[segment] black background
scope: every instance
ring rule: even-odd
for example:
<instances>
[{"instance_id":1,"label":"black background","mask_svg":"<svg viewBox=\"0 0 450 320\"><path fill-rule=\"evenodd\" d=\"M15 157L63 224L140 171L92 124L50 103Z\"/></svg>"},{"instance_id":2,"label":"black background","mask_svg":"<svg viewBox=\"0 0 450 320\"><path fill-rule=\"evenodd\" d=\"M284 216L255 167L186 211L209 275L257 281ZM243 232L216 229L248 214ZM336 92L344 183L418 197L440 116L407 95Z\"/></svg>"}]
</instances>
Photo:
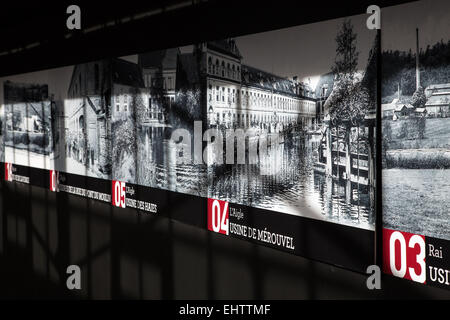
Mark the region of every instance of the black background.
<instances>
[{"instance_id":1,"label":"black background","mask_svg":"<svg viewBox=\"0 0 450 320\"><path fill-rule=\"evenodd\" d=\"M152 216L130 209L113 208L110 204L61 193L57 194L45 189L22 184L1 182L0 298L102 298L253 299L388 298L450 298L450 292L383 275L382 290L372 292L366 288L366 275L356 273L237 239L227 237L165 218ZM67 3L47 4L40 2L9 4L0 10L0 53L38 41L43 44L36 48L0 56L0 75L14 74L89 61L94 59L135 53L207 40L258 32L365 12L368 5L377 1L338 1L329 3L317 1L307 5L299 1L244 2L238 1L196 1L195 5L175 11L167 11L149 18L86 34L77 31L69 40L62 36L68 32L65 25ZM84 28L132 13L163 7L181 1L128 1L122 2L80 2ZM66 267L71 264L81 265L82 273L82 290L73 292L65 289ZM189 215L193 208L181 197L169 202L171 206L178 214ZM380 5L398 3L402 1L383 1ZM343 248L352 246L348 243L340 243Z\"/></svg>"}]
</instances>

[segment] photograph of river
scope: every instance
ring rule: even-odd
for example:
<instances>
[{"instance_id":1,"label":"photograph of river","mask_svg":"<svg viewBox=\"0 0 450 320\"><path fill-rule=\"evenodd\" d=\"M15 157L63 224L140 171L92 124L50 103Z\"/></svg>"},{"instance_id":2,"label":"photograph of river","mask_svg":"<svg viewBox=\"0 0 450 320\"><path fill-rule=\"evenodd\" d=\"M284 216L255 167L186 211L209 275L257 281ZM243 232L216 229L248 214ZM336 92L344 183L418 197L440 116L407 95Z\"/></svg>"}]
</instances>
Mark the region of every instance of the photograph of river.
<instances>
[{"instance_id":1,"label":"photograph of river","mask_svg":"<svg viewBox=\"0 0 450 320\"><path fill-rule=\"evenodd\" d=\"M450 3L446 1L434 1L432 6L427 0L390 8L383 12L382 71L382 126L383 144L382 148L383 160L382 180L383 186L383 223L386 228L450 240L450 199L448 195L450 188L450 40L448 32L450 28ZM401 23L402 29L397 28Z\"/></svg>"},{"instance_id":2,"label":"photograph of river","mask_svg":"<svg viewBox=\"0 0 450 320\"><path fill-rule=\"evenodd\" d=\"M367 187L361 185L359 190L355 187L349 195L345 183L338 181L331 176L327 176L313 169L318 160L318 154L317 150L320 143L320 135L304 136L302 141L288 140L278 146L276 151L268 150L269 155L259 159L259 165L234 165L228 174L211 174L209 184L209 197L285 213L347 225L356 226L362 228L371 229L374 223L374 216L371 212ZM277 167L277 175L260 175L260 166L264 166L266 171Z\"/></svg>"}]
</instances>

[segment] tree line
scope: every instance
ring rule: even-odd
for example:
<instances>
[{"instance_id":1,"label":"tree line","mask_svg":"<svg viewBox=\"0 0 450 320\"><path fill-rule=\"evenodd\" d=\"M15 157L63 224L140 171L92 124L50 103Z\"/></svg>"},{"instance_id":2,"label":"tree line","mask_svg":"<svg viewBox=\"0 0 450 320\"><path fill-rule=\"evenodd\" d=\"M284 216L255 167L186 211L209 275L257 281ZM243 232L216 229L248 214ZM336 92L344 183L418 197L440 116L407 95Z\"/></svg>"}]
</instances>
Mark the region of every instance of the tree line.
<instances>
[{"instance_id":1,"label":"tree line","mask_svg":"<svg viewBox=\"0 0 450 320\"><path fill-rule=\"evenodd\" d=\"M411 49L408 51L388 50L382 52L382 85L383 99L397 94L398 86L400 83L402 95L407 96L412 96L416 88L416 56ZM447 43L442 40L432 46L428 45L425 49L421 49L419 53L420 70L421 78L421 86L425 88L430 85L450 82L450 39ZM383 101L384 104L392 101Z\"/></svg>"}]
</instances>

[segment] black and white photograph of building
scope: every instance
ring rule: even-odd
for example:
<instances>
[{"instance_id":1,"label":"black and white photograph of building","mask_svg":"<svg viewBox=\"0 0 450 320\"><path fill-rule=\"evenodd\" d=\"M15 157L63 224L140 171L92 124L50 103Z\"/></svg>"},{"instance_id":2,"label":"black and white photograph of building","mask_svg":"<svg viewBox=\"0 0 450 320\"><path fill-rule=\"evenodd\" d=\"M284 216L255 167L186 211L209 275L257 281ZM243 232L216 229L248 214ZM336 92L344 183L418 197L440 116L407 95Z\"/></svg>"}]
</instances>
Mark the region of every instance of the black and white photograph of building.
<instances>
[{"instance_id":1,"label":"black and white photograph of building","mask_svg":"<svg viewBox=\"0 0 450 320\"><path fill-rule=\"evenodd\" d=\"M144 172L138 165L137 137L143 125L150 116L150 97L148 89L144 85L142 74L137 64L121 59L116 59L112 61L113 70L112 75L112 105L111 110L112 174L112 178L115 180L125 181L133 183L137 183L140 172Z\"/></svg>"},{"instance_id":2,"label":"black and white photograph of building","mask_svg":"<svg viewBox=\"0 0 450 320\"><path fill-rule=\"evenodd\" d=\"M171 140L171 132L178 128L185 128L192 131L193 121L201 118L200 81L197 88L192 87L193 83L185 80L195 78L196 69L192 69L191 61L186 61L179 48L174 48L124 57L115 61L120 63L121 71L112 73L113 81L111 121L112 141L112 179L119 180L151 187L169 190L201 196L206 196L206 186L204 180L206 169L203 164L177 164L176 152L177 148L176 143Z\"/></svg>"},{"instance_id":3,"label":"black and white photograph of building","mask_svg":"<svg viewBox=\"0 0 450 320\"><path fill-rule=\"evenodd\" d=\"M55 169L55 163L60 156L59 151L56 147L60 139L60 119L57 114L61 108L61 103L55 99L55 87L51 84L41 82L46 77L39 77L37 72L24 76L13 76L6 78L1 82L2 110L2 161L26 166L50 169Z\"/></svg>"},{"instance_id":4,"label":"black and white photograph of building","mask_svg":"<svg viewBox=\"0 0 450 320\"><path fill-rule=\"evenodd\" d=\"M382 91L383 177L383 220L386 228L450 240L450 204L448 195L450 176L450 40L448 32L450 25L450 6L448 1L421 1L398 7L393 7L383 13L384 21L382 40Z\"/></svg>"},{"instance_id":5,"label":"black and white photograph of building","mask_svg":"<svg viewBox=\"0 0 450 320\"><path fill-rule=\"evenodd\" d=\"M374 218L375 189L374 146L376 66L376 36L365 28L364 20L357 16L347 20L334 20L323 23L291 28L208 43L201 47L206 65L207 105L207 126L220 129L226 137L226 129L243 129L260 138L278 134L280 140L274 145L270 145L266 154L259 153L257 164L243 164L211 166L208 171L208 197L260 208L373 230ZM320 28L325 39L314 39L308 35Z\"/></svg>"},{"instance_id":6,"label":"black and white photograph of building","mask_svg":"<svg viewBox=\"0 0 450 320\"><path fill-rule=\"evenodd\" d=\"M110 130L109 109L111 101L110 72L110 61L102 60L73 66L71 75L67 90L67 97L64 102L65 134L65 141L64 148L66 156L63 171L77 174L109 179L111 171L110 143L111 137Z\"/></svg>"}]
</instances>

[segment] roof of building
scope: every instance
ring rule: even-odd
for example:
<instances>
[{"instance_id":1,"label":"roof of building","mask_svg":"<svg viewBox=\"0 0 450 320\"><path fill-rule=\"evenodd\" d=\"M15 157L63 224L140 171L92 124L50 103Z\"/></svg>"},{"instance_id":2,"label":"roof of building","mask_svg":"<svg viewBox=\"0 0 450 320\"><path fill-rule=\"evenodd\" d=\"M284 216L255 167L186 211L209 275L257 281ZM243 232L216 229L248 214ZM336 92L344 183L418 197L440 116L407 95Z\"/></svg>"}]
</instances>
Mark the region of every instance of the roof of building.
<instances>
[{"instance_id":1,"label":"roof of building","mask_svg":"<svg viewBox=\"0 0 450 320\"><path fill-rule=\"evenodd\" d=\"M435 106L446 105L450 105L450 92L449 94L431 95L427 101L425 105L426 106Z\"/></svg>"},{"instance_id":2,"label":"roof of building","mask_svg":"<svg viewBox=\"0 0 450 320\"><path fill-rule=\"evenodd\" d=\"M427 113L426 108L416 108L415 111L417 113L426 113L426 111Z\"/></svg>"},{"instance_id":3,"label":"roof of building","mask_svg":"<svg viewBox=\"0 0 450 320\"><path fill-rule=\"evenodd\" d=\"M188 83L193 84L199 83L200 81L199 69L196 57L194 54L190 53L186 53L184 54L180 54L179 57L179 62L181 69L185 75L188 82Z\"/></svg>"},{"instance_id":4,"label":"roof of building","mask_svg":"<svg viewBox=\"0 0 450 320\"><path fill-rule=\"evenodd\" d=\"M399 98L394 98L391 103L388 103L382 104L382 111L391 111L396 110L399 106L401 107L405 105L411 106L408 108L414 107L408 104L403 103Z\"/></svg>"},{"instance_id":5,"label":"roof of building","mask_svg":"<svg viewBox=\"0 0 450 320\"><path fill-rule=\"evenodd\" d=\"M401 111L405 109L410 110L412 110L416 108L413 105L409 104L405 104L401 103L403 104L397 104L395 110L396 111Z\"/></svg>"},{"instance_id":6,"label":"roof of building","mask_svg":"<svg viewBox=\"0 0 450 320\"><path fill-rule=\"evenodd\" d=\"M208 42L207 44L208 48L215 50L222 53L230 55L238 59L241 59L242 57L233 37L228 39L225 39L213 41Z\"/></svg>"},{"instance_id":7,"label":"roof of building","mask_svg":"<svg viewBox=\"0 0 450 320\"><path fill-rule=\"evenodd\" d=\"M112 79L113 83L118 84L141 88L145 87L144 83L140 69L138 65L132 62L117 58L111 60Z\"/></svg>"},{"instance_id":8,"label":"roof of building","mask_svg":"<svg viewBox=\"0 0 450 320\"><path fill-rule=\"evenodd\" d=\"M241 80L243 85L251 86L293 96L298 96L296 92L296 83L292 80L278 76L272 74L250 66L246 65L242 65L242 73ZM298 85L303 86L307 89L311 90L306 84L298 83Z\"/></svg>"},{"instance_id":9,"label":"roof of building","mask_svg":"<svg viewBox=\"0 0 450 320\"><path fill-rule=\"evenodd\" d=\"M326 98L330 95L333 88L334 82L334 77L335 77L333 72L329 72L320 76L320 78L316 86L315 90L315 94L317 98L320 98L322 94L322 87L327 87L327 89L324 98Z\"/></svg>"},{"instance_id":10,"label":"roof of building","mask_svg":"<svg viewBox=\"0 0 450 320\"><path fill-rule=\"evenodd\" d=\"M388 103L386 104L382 104L382 110L383 112L388 111L392 111L396 109L396 105L392 103Z\"/></svg>"},{"instance_id":11,"label":"roof of building","mask_svg":"<svg viewBox=\"0 0 450 320\"><path fill-rule=\"evenodd\" d=\"M177 63L177 59L179 52L179 48L173 48L169 49L152 51L147 53L139 54L138 57L138 65L142 68L151 68L172 69L176 69Z\"/></svg>"}]
</instances>

